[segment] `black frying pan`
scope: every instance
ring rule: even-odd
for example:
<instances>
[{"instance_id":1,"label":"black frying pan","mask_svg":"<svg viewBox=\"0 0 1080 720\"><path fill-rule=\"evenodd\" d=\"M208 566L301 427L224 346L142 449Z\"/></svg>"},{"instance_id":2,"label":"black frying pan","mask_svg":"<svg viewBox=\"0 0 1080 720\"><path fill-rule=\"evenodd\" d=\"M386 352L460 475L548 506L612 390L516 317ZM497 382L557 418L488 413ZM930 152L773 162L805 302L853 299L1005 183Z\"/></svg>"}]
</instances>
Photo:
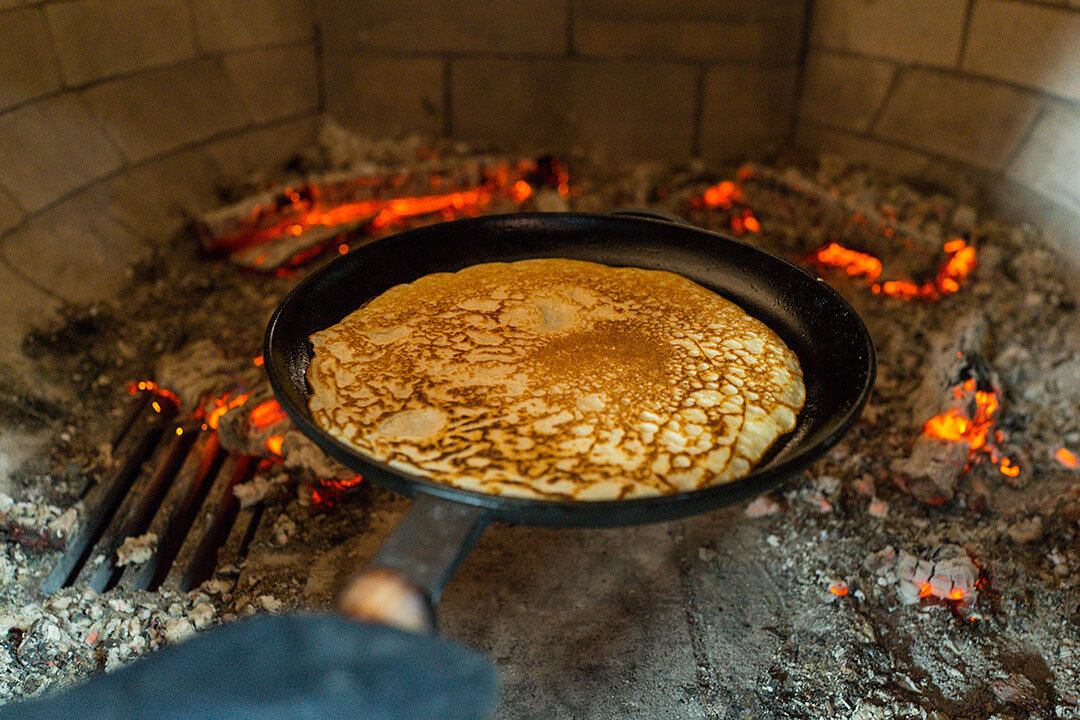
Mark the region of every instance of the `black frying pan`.
<instances>
[{"instance_id":1,"label":"black frying pan","mask_svg":"<svg viewBox=\"0 0 1080 720\"><path fill-rule=\"evenodd\" d=\"M645 213L607 214L522 214L484 217L431 225L381 239L342 256L302 281L280 304L266 331L264 354L269 380L282 406L297 427L329 455L371 481L419 500L373 562L402 576L433 600L487 523L493 520L548 526L612 526L668 520L717 508L769 490L819 457L854 423L869 394L875 373L875 353L869 333L851 306L824 282L792 264L734 239ZM438 271L455 271L473 264L538 257L558 257L676 272L733 301L774 330L797 355L803 368L807 399L794 430L780 440L750 474L734 482L679 494L604 502L549 501L496 496L451 487L393 469L337 441L315 424L306 404L310 391L304 376L312 353L308 336L331 325L392 286Z\"/></svg>"}]
</instances>

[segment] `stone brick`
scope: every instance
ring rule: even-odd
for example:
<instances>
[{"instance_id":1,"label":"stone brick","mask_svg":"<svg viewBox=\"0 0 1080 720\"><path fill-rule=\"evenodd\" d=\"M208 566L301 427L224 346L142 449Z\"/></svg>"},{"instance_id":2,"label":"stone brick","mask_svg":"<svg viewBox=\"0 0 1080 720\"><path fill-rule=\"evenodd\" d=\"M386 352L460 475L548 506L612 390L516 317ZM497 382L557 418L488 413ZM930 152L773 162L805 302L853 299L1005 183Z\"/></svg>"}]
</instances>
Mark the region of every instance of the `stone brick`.
<instances>
[{"instance_id":1,"label":"stone brick","mask_svg":"<svg viewBox=\"0 0 1080 720\"><path fill-rule=\"evenodd\" d=\"M239 129L250 121L219 61L199 60L194 62L154 70L97 85L83 92L83 96L110 136L129 160L138 162L225 131Z\"/></svg>"},{"instance_id":2,"label":"stone brick","mask_svg":"<svg viewBox=\"0 0 1080 720\"><path fill-rule=\"evenodd\" d=\"M244 179L253 173L264 172L270 173L283 165L300 151L314 145L316 133L316 117L312 114L267 127L247 131L209 143L204 149L218 167L220 175L226 184L238 180Z\"/></svg>"},{"instance_id":3,"label":"stone brick","mask_svg":"<svg viewBox=\"0 0 1080 720\"><path fill-rule=\"evenodd\" d=\"M301 45L251 50L231 55L223 59L225 69L241 100L257 124L280 118L293 116L314 110L317 103L317 79L313 45L305 43Z\"/></svg>"},{"instance_id":4,"label":"stone brick","mask_svg":"<svg viewBox=\"0 0 1080 720\"><path fill-rule=\"evenodd\" d=\"M192 0L195 22L197 43L203 50L213 52L227 51L311 39L314 35L314 28L312 0Z\"/></svg>"},{"instance_id":5,"label":"stone brick","mask_svg":"<svg viewBox=\"0 0 1080 720\"><path fill-rule=\"evenodd\" d=\"M1076 53L1080 33L1080 15L1073 11L1009 1L984 0L975 3L963 65L964 69L989 76L1033 87L1073 99L1080 99L1080 54Z\"/></svg>"},{"instance_id":6,"label":"stone brick","mask_svg":"<svg viewBox=\"0 0 1080 720\"><path fill-rule=\"evenodd\" d=\"M874 130L874 134L992 170L1000 170L1034 120L1039 102L1035 95L991 82L920 69L911 69L904 72L896 88L886 103L885 109Z\"/></svg>"},{"instance_id":7,"label":"stone brick","mask_svg":"<svg viewBox=\"0 0 1080 720\"><path fill-rule=\"evenodd\" d=\"M790 130L794 113L796 68L754 67L739 65L731 67L717 67L709 70L705 82L700 144L703 156L716 159L738 159L759 155L780 145Z\"/></svg>"},{"instance_id":8,"label":"stone brick","mask_svg":"<svg viewBox=\"0 0 1080 720\"><path fill-rule=\"evenodd\" d=\"M916 3L905 0L816 0L811 25L811 42L832 48L843 49L910 62L955 68L958 58L967 4L967 0L926 0Z\"/></svg>"},{"instance_id":9,"label":"stone brick","mask_svg":"<svg viewBox=\"0 0 1080 720\"><path fill-rule=\"evenodd\" d=\"M61 303L32 285L0 263L0 305L4 310L0 314L0 367L16 363L22 364L20 356L21 343L26 334L36 324L48 319L59 310ZM4 247L0 244L0 256Z\"/></svg>"},{"instance_id":10,"label":"stone brick","mask_svg":"<svg viewBox=\"0 0 1080 720\"><path fill-rule=\"evenodd\" d=\"M1080 211L1080 110L1062 104L1052 106L1040 117L1027 141L1020 150L1007 172L1008 176L1074 211Z\"/></svg>"},{"instance_id":11,"label":"stone brick","mask_svg":"<svg viewBox=\"0 0 1080 720\"><path fill-rule=\"evenodd\" d=\"M4 232L19 223L25 215L24 211L19 206L13 197L4 189L0 187L0 235Z\"/></svg>"},{"instance_id":12,"label":"stone brick","mask_svg":"<svg viewBox=\"0 0 1080 720\"><path fill-rule=\"evenodd\" d=\"M424 0L420 2L401 2L397 0L369 0L362 3L337 0L320 3L320 24L327 47L338 50L439 52L562 53L566 49L567 0L494 0L466 3L449 0Z\"/></svg>"},{"instance_id":13,"label":"stone brick","mask_svg":"<svg viewBox=\"0 0 1080 720\"><path fill-rule=\"evenodd\" d=\"M798 148L816 153L838 155L869 166L882 169L901 177L920 177L932 161L930 156L885 142L858 136L845 131L823 126L808 120L800 120L796 127L794 143Z\"/></svg>"},{"instance_id":14,"label":"stone brick","mask_svg":"<svg viewBox=\"0 0 1080 720\"><path fill-rule=\"evenodd\" d=\"M183 0L127 0L121 3L110 0L76 0L75 2L53 3L45 6L65 80L70 85L80 85L105 77L147 68L193 57L195 53L191 10Z\"/></svg>"},{"instance_id":15,"label":"stone brick","mask_svg":"<svg viewBox=\"0 0 1080 720\"><path fill-rule=\"evenodd\" d=\"M395 135L405 131L418 131L433 135L442 133L444 126L444 60L431 58L394 58L347 55L331 52L324 63L327 112L344 126L356 132L369 135Z\"/></svg>"},{"instance_id":16,"label":"stone brick","mask_svg":"<svg viewBox=\"0 0 1080 720\"><path fill-rule=\"evenodd\" d=\"M794 64L797 60L802 34L806 0L774 0L766 3L755 0L680 0L658 3L653 0L581 0L573 5L573 41L575 50L581 54L612 57L638 57L687 58L707 60L736 60L777 64Z\"/></svg>"},{"instance_id":17,"label":"stone brick","mask_svg":"<svg viewBox=\"0 0 1080 720\"><path fill-rule=\"evenodd\" d=\"M221 177L218 166L202 146L170 154L128 169L90 188L87 192L103 213L130 228L134 228L151 243L167 240L189 217L211 207L217 199L215 190ZM138 198L140 202L132 202L132 198Z\"/></svg>"},{"instance_id":18,"label":"stone brick","mask_svg":"<svg viewBox=\"0 0 1080 720\"><path fill-rule=\"evenodd\" d=\"M43 14L36 8L7 13L3 16L4 30L0 37L0 108L5 108L32 98L57 90L60 86L60 77L50 45L48 30Z\"/></svg>"},{"instance_id":19,"label":"stone brick","mask_svg":"<svg viewBox=\"0 0 1080 720\"><path fill-rule=\"evenodd\" d=\"M452 63L452 132L457 137L521 146L524 141L558 152L576 148L614 157L687 157L692 151L696 77L693 68L677 63L594 61L571 59L465 59Z\"/></svg>"},{"instance_id":20,"label":"stone brick","mask_svg":"<svg viewBox=\"0 0 1080 720\"><path fill-rule=\"evenodd\" d=\"M892 62L819 50L809 52L804 70L804 78L799 115L815 121L860 131L867 129L884 100L896 69Z\"/></svg>"},{"instance_id":21,"label":"stone brick","mask_svg":"<svg viewBox=\"0 0 1080 720\"><path fill-rule=\"evenodd\" d=\"M85 303L115 296L125 282L125 272L130 264L144 257L147 247L143 240L114 219L103 213L96 203L96 195L92 192L78 194L34 217L8 235L0 248L4 260L42 287L70 302Z\"/></svg>"},{"instance_id":22,"label":"stone brick","mask_svg":"<svg viewBox=\"0 0 1080 720\"><path fill-rule=\"evenodd\" d=\"M67 193L117 169L121 163L121 158L78 98L66 95L33 102L0 116L0 174L5 186L24 209L33 213Z\"/></svg>"}]
</instances>

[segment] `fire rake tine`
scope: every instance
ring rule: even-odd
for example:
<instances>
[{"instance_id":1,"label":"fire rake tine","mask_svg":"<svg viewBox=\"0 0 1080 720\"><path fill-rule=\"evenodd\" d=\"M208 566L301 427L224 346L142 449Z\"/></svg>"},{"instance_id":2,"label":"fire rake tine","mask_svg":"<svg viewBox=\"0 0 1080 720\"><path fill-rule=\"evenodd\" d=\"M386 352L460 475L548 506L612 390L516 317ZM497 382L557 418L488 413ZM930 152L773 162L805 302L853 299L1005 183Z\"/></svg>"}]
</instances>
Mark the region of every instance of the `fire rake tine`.
<instances>
[{"instance_id":1,"label":"fire rake tine","mask_svg":"<svg viewBox=\"0 0 1080 720\"><path fill-rule=\"evenodd\" d=\"M146 402L140 406L121 442L113 450L113 457L123 459L109 478L90 489L81 502L79 528L68 541L64 553L40 587L43 593L50 594L69 584L86 561L94 544L110 520L137 476L143 463L159 441L164 425L177 410L171 402L159 400L160 413L154 410L147 397Z\"/></svg>"},{"instance_id":2,"label":"fire rake tine","mask_svg":"<svg viewBox=\"0 0 1080 720\"><path fill-rule=\"evenodd\" d=\"M207 482L221 462L220 448L216 433L208 431L200 435L196 424L190 431L196 439L146 532L156 534L159 539L155 550L148 561L138 566L133 565L126 568L119 581L120 586L136 589L150 589L161 580L169 568L191 524L195 512L207 488Z\"/></svg>"},{"instance_id":3,"label":"fire rake tine","mask_svg":"<svg viewBox=\"0 0 1080 720\"><path fill-rule=\"evenodd\" d=\"M218 554L217 562L219 566L235 562L244 557L247 547L254 535L262 515L263 503L241 509L238 511L227 538Z\"/></svg>"},{"instance_id":4,"label":"fire rake tine","mask_svg":"<svg viewBox=\"0 0 1080 720\"><path fill-rule=\"evenodd\" d=\"M232 495L233 486L247 477L256 465L251 458L246 456L229 455L222 464L187 536L163 584L167 587L185 592L195 586L202 576L207 574L208 567L212 567L216 550L235 514L238 503Z\"/></svg>"},{"instance_id":5,"label":"fire rake tine","mask_svg":"<svg viewBox=\"0 0 1080 720\"><path fill-rule=\"evenodd\" d=\"M116 449L132 427L142 411L150 402L151 393L147 392L138 392L130 398L125 411L123 419L114 432L111 442L112 448Z\"/></svg>"},{"instance_id":6,"label":"fire rake tine","mask_svg":"<svg viewBox=\"0 0 1080 720\"><path fill-rule=\"evenodd\" d=\"M159 445L137 480L132 485L105 532L95 545L91 555L92 560L86 564L78 576L77 581L86 581L96 592L103 592L110 587L116 573L116 551L126 537L140 535L149 522L153 513L190 448L192 438L174 434L170 432Z\"/></svg>"}]
</instances>

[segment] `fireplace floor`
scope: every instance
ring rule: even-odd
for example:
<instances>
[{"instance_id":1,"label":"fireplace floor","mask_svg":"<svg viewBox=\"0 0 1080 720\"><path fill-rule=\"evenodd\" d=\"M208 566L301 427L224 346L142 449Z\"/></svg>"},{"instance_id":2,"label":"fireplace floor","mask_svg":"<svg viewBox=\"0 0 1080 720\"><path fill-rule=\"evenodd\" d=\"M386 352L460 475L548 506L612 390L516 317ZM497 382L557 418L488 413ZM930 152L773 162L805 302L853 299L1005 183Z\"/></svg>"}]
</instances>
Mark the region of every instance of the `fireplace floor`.
<instances>
[{"instance_id":1,"label":"fireplace floor","mask_svg":"<svg viewBox=\"0 0 1080 720\"><path fill-rule=\"evenodd\" d=\"M503 691L497 717L594 718L963 718L1080 717L1080 473L1061 450L1080 453L1080 327L1075 280L1030 227L1008 223L970 199L905 184L836 162L760 165L741 170L655 164L613 169L582 160L572 163L567 206L584 212L643 205L678 214L816 268L865 318L879 350L879 378L860 423L825 458L769 496L702 516L665 524L610 530L557 530L496 525L488 530L446 591L438 609L442 633L488 653L499 666ZM311 479L268 462L258 472L266 497L246 554L191 592L110 590L101 594L77 585L45 597L39 590L73 521L64 511L112 468L107 441L122 417L126 383L152 378L160 359L207 338L237 368L250 366L272 307L318 260L283 277L239 269L227 260L201 258L193 236L180 236L138 270L120 302L70 310L65 320L27 338L36 376L12 378L0 408L3 441L27 457L0 486L0 702L36 695L124 664L153 649L235 616L330 606L344 577L373 554L408 502L363 482L329 504L312 502ZM830 242L878 257L878 275L813 266L811 255ZM957 252L938 247L959 236L978 251L978 265L951 288L939 267ZM923 424L936 414L970 422L959 441L927 439ZM975 388L993 395L998 407L976 418L963 415ZM888 279L929 288L922 300L891 296ZM969 451L972 424L987 426L983 446ZM526 208L559 209L550 192Z\"/></svg>"}]
</instances>

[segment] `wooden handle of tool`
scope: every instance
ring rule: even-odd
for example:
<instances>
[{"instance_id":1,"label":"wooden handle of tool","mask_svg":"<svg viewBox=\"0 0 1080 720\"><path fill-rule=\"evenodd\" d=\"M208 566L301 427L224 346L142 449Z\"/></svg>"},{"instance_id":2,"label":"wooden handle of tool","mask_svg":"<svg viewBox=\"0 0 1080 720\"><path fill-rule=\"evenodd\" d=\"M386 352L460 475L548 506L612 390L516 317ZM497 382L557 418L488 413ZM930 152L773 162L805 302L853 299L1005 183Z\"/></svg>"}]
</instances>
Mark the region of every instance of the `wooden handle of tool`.
<instances>
[{"instance_id":1,"label":"wooden handle of tool","mask_svg":"<svg viewBox=\"0 0 1080 720\"><path fill-rule=\"evenodd\" d=\"M340 596L339 608L347 616L353 619L390 626L416 633L433 633L435 629L435 617L430 601L424 593L396 572L384 568L374 567L365 570L348 582Z\"/></svg>"}]
</instances>

